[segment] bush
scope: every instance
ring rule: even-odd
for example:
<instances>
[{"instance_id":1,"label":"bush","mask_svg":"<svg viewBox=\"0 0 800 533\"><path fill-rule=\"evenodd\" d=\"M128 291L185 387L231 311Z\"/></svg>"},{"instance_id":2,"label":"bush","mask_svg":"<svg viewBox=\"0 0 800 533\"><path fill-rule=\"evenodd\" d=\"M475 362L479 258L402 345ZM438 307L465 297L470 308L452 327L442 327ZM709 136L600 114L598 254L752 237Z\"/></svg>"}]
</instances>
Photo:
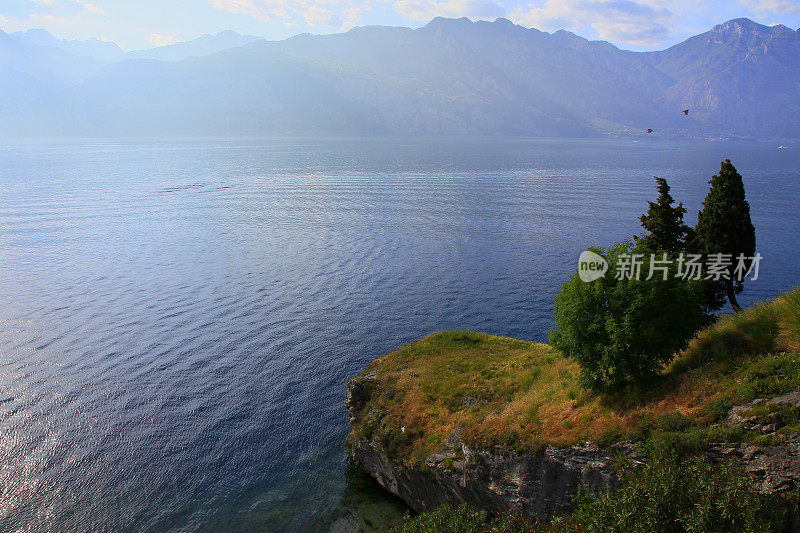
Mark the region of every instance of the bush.
<instances>
[{"instance_id":1,"label":"bush","mask_svg":"<svg viewBox=\"0 0 800 533\"><path fill-rule=\"evenodd\" d=\"M519 512L512 510L507 510L494 516L490 516L470 505L463 504L456 507L444 505L414 517L406 515L402 524L393 530L394 533L532 533L536 531L534 523L522 516Z\"/></svg>"},{"instance_id":2,"label":"bush","mask_svg":"<svg viewBox=\"0 0 800 533\"><path fill-rule=\"evenodd\" d=\"M556 298L554 316L557 328L550 333L549 342L580 364L582 385L599 390L618 390L628 383L644 381L659 373L675 352L685 348L688 342L700 328L709 322L709 316L704 312L702 287L696 282L681 279L674 275L675 262L670 268L665 281L659 272L650 280L645 280L650 268L649 255L643 258L641 279L616 279L617 266L623 254L630 255L643 252L631 246L630 241L624 241L605 253L600 249L592 250L604 256L610 265L605 277L592 282L583 282L576 273L562 287Z\"/></svg>"},{"instance_id":3,"label":"bush","mask_svg":"<svg viewBox=\"0 0 800 533\"><path fill-rule=\"evenodd\" d=\"M395 529L396 533L443 533L448 532L457 533L476 533L483 530L486 525L486 515L470 505L463 504L457 507L442 506L414 517L407 514L402 524Z\"/></svg>"},{"instance_id":4,"label":"bush","mask_svg":"<svg viewBox=\"0 0 800 533\"><path fill-rule=\"evenodd\" d=\"M732 462L713 468L701 455L678 461L675 455L658 454L651 457L645 465L636 467L629 463L623 465L620 472L620 487L614 492L605 492L595 499L582 494L577 497L578 509L571 514L553 520L548 530L559 532L585 531L592 532L670 533L675 532L763 532L780 530L788 501L776 502L759 494L749 478Z\"/></svg>"}]
</instances>

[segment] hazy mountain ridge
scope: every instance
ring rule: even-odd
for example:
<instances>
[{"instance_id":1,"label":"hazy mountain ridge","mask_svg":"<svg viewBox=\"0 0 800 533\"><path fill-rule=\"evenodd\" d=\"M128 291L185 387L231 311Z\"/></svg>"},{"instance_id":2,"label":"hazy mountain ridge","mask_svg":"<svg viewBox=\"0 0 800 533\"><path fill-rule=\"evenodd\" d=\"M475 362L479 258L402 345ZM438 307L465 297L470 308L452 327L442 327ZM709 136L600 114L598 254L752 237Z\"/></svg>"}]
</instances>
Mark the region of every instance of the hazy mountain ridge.
<instances>
[{"instance_id":1,"label":"hazy mountain ridge","mask_svg":"<svg viewBox=\"0 0 800 533\"><path fill-rule=\"evenodd\" d=\"M127 53L126 58L136 58L153 59L161 61L181 61L193 57L200 57L210 55L228 49L239 47L257 41L264 41L261 37L242 35L230 30L226 30L215 35L205 34L191 41L175 43L145 50L138 50Z\"/></svg>"},{"instance_id":2,"label":"hazy mountain ridge","mask_svg":"<svg viewBox=\"0 0 800 533\"><path fill-rule=\"evenodd\" d=\"M5 47L13 46L30 50L49 50L63 61L66 53L73 61L80 60L89 62L94 66L94 70L73 72L72 78L80 80L91 74L104 65L129 59L153 59L161 61L180 61L193 57L201 57L257 41L264 41L261 37L242 35L230 30L223 31L215 35L205 34L191 41L179 42L147 49L125 52L114 42L93 38L85 40L76 40L58 39L45 30L36 28L4 35L10 40L0 50L2 54Z\"/></svg>"},{"instance_id":3,"label":"hazy mountain ridge","mask_svg":"<svg viewBox=\"0 0 800 533\"><path fill-rule=\"evenodd\" d=\"M800 72L797 67L800 63L800 33L784 26L767 27L745 19L736 19L717 26L708 32L691 38L664 51L649 54L657 68L671 76L676 82L663 93L666 100L673 103L684 102L701 121L717 125L724 130L743 135L754 132L771 137L800 137L800 125L795 118L800 110Z\"/></svg>"},{"instance_id":4,"label":"hazy mountain ridge","mask_svg":"<svg viewBox=\"0 0 800 533\"><path fill-rule=\"evenodd\" d=\"M4 125L5 133L107 134L252 135L299 133L349 134L356 133L488 134L567 136L637 133L653 127L655 134L691 135L713 137L800 138L800 71L800 32L782 26L766 27L746 19L732 20L661 52L624 52L607 42L590 41L564 30L552 34L518 26L503 18L492 22L436 18L423 28L359 27L345 33L319 36L304 34L282 41L266 41L229 32L139 53L126 54L123 61L104 66L84 80L65 87L45 79L35 93L49 92L53 95L37 107L36 120L20 112L15 126ZM0 66L5 57L0 39ZM4 117L15 112L0 108ZM688 117L680 110L690 108Z\"/></svg>"},{"instance_id":5,"label":"hazy mountain ridge","mask_svg":"<svg viewBox=\"0 0 800 533\"><path fill-rule=\"evenodd\" d=\"M93 58L102 61L114 61L119 60L126 53L115 43L94 38L83 40L76 40L58 39L44 29L33 28L23 32L20 31L10 34L11 36L30 43L41 46L47 46L57 48L72 55Z\"/></svg>"},{"instance_id":6,"label":"hazy mountain ridge","mask_svg":"<svg viewBox=\"0 0 800 533\"><path fill-rule=\"evenodd\" d=\"M95 58L76 55L66 51L59 47L35 42L20 38L16 35L0 32L0 65L20 73L38 77L44 80L56 79L72 81L77 81L90 75L102 66L104 62Z\"/></svg>"}]
</instances>

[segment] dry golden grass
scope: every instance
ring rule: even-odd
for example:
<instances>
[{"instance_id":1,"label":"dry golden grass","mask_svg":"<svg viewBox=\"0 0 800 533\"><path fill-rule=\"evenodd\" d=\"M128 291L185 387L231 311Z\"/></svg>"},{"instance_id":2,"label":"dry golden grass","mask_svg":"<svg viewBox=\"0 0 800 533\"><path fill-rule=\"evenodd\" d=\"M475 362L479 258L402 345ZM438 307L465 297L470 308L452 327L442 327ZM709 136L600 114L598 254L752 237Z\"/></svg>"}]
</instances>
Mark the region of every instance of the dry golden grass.
<instances>
[{"instance_id":1,"label":"dry golden grass","mask_svg":"<svg viewBox=\"0 0 800 533\"><path fill-rule=\"evenodd\" d=\"M797 354L800 343L800 289L736 315L727 317L700 333L654 384L640 390L631 390L612 396L594 394L581 388L577 382L578 366L548 345L466 331L441 332L407 345L373 362L365 371L377 370L372 397L354 425L352 437L380 438L388 452L408 461L420 461L440 449L453 429L465 428L464 439L482 447L497 449L536 450L547 444L562 446L584 441L604 442L676 433L679 438L701 438L733 402L747 401L758 395L800 388L800 364Z\"/></svg>"}]
</instances>

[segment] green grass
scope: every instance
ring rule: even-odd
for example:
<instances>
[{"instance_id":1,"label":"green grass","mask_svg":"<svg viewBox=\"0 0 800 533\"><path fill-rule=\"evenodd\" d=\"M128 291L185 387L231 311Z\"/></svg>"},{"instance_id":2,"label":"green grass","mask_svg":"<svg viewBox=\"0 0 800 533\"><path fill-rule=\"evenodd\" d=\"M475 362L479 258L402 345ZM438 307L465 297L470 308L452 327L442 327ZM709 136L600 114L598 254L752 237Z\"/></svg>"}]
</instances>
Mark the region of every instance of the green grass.
<instances>
[{"instance_id":1,"label":"green grass","mask_svg":"<svg viewBox=\"0 0 800 533\"><path fill-rule=\"evenodd\" d=\"M612 395L597 395L581 388L577 382L578 366L548 345L466 331L441 332L407 345L375 361L365 371L378 371L372 396L354 424L351 438L377 438L393 458L409 462L423 462L427 456L441 449L449 434L456 428L464 428L463 440L486 449L536 451L548 444L563 446L585 441L608 443L633 437L653 448L671 448L690 452L717 440L755 440L760 436L719 423L731 407L759 397L771 397L800 388L800 288L738 314L721 318L716 324L700 332L685 351L677 355L656 381ZM790 414L781 414L782 432L795 431L800 423Z\"/></svg>"}]
</instances>

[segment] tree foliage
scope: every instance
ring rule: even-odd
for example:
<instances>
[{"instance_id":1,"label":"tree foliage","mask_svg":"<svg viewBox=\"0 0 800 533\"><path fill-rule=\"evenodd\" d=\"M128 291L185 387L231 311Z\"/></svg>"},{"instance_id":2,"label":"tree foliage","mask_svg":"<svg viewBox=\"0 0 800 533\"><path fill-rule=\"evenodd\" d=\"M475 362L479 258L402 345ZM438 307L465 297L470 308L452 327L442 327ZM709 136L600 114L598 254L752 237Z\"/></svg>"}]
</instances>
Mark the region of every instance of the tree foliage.
<instances>
[{"instance_id":1,"label":"tree foliage","mask_svg":"<svg viewBox=\"0 0 800 533\"><path fill-rule=\"evenodd\" d=\"M684 217L686 210L681 202L677 206L673 206L674 200L670 193L670 187L665 179L656 177L657 187L659 194L657 202L648 202L649 206L648 211L640 217L641 224L647 234L637 237L637 243L646 248L653 251L660 251L676 252L685 249L686 240L692 236L692 229L684 223Z\"/></svg>"},{"instance_id":2,"label":"tree foliage","mask_svg":"<svg viewBox=\"0 0 800 533\"><path fill-rule=\"evenodd\" d=\"M703 208L698 214L698 220L692 246L698 253L706 254L729 254L733 260L731 265L727 270L727 279L720 279L713 287L708 299L712 302L711 306L721 307L722 295L726 295L736 312L741 310L735 295L743 290L742 280L734 280L734 270L737 258L740 254L751 258L755 253L756 240L755 229L751 221L749 204L745 198L745 190L742 178L728 158L721 163L720 172L709 181L710 189L703 203Z\"/></svg>"},{"instance_id":3,"label":"tree foliage","mask_svg":"<svg viewBox=\"0 0 800 533\"><path fill-rule=\"evenodd\" d=\"M610 266L606 276L592 282L583 282L576 272L562 287L556 297L554 315L556 327L550 334L549 342L565 354L578 362L581 368L581 381L583 385L596 390L609 390L621 388L627 383L645 380L659 373L675 352L685 347L696 331L708 322L708 317L703 310L701 287L695 282L684 280L676 276L674 260L665 274L657 271L649 281L651 262L649 254L642 254L641 279L627 278L620 279L616 274L623 258L646 251L633 247L630 241L623 241L605 253L601 248L592 250L605 257Z\"/></svg>"}]
</instances>

